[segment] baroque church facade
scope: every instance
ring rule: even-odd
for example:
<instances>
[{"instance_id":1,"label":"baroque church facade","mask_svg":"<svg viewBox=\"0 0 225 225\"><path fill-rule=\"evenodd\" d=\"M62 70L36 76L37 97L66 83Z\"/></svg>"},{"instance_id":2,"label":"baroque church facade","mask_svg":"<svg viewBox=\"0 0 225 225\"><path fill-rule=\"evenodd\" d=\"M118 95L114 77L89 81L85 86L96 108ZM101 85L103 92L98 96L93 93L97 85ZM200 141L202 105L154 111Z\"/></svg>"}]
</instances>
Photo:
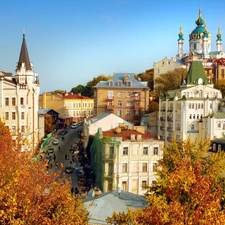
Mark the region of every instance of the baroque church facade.
<instances>
[{"instance_id":1,"label":"baroque church facade","mask_svg":"<svg viewBox=\"0 0 225 225\"><path fill-rule=\"evenodd\" d=\"M219 26L215 41L216 43L216 48L213 52L211 48L212 40L211 35L206 26L206 22L203 18L201 9L200 8L197 20L195 22L196 26L193 30L189 35L189 52L187 53L184 52L184 44L185 44L183 31L181 26L178 35L178 51L176 56L171 58L166 57L158 62L154 63L154 79L156 79L159 75L167 72L176 68L185 68L188 70L191 64L191 62L196 60L201 61L204 67L207 77L215 82L219 79L225 79L225 54L223 51L223 46L222 35Z\"/></svg>"},{"instance_id":2,"label":"baroque church facade","mask_svg":"<svg viewBox=\"0 0 225 225\"><path fill-rule=\"evenodd\" d=\"M0 69L0 96L1 94L0 103L0 116L7 126L11 132L13 140L22 147L22 150L29 150L34 151L37 145L39 140L38 121L38 98L40 91L40 87L38 74L34 72L33 64L30 61L26 42L25 38L25 34L23 34L23 37L19 60L16 67L15 74L16 75L12 75L12 73L7 73Z\"/></svg>"}]
</instances>

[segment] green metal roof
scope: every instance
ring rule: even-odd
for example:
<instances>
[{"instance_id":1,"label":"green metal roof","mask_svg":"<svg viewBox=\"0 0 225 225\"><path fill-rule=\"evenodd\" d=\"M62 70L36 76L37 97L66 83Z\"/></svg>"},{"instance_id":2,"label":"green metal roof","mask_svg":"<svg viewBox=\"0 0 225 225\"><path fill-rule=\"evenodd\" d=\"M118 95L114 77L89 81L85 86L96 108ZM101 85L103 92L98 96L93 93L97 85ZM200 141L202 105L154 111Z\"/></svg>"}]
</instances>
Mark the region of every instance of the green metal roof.
<instances>
[{"instance_id":1,"label":"green metal roof","mask_svg":"<svg viewBox=\"0 0 225 225\"><path fill-rule=\"evenodd\" d=\"M208 79L205 73L205 71L201 61L193 61L189 69L186 79L186 83L189 84L197 84L195 85L199 84L199 79L202 79L202 84L208 84Z\"/></svg>"},{"instance_id":2,"label":"green metal roof","mask_svg":"<svg viewBox=\"0 0 225 225\"><path fill-rule=\"evenodd\" d=\"M225 119L225 112L214 112L214 117L217 119Z\"/></svg>"}]
</instances>

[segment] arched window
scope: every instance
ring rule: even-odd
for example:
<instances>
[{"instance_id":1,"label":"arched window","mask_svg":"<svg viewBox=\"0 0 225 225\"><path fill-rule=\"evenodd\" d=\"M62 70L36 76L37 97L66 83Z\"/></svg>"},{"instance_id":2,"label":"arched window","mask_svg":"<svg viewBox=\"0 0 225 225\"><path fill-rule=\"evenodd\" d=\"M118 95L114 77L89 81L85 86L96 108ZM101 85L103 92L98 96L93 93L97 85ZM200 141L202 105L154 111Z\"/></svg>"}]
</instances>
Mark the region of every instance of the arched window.
<instances>
[{"instance_id":1,"label":"arched window","mask_svg":"<svg viewBox=\"0 0 225 225\"><path fill-rule=\"evenodd\" d=\"M193 124L191 124L191 130L195 130L195 125Z\"/></svg>"},{"instance_id":2,"label":"arched window","mask_svg":"<svg viewBox=\"0 0 225 225\"><path fill-rule=\"evenodd\" d=\"M192 103L192 109L194 109L194 103Z\"/></svg>"},{"instance_id":3,"label":"arched window","mask_svg":"<svg viewBox=\"0 0 225 225\"><path fill-rule=\"evenodd\" d=\"M189 103L189 109L191 109L191 103Z\"/></svg>"}]
</instances>

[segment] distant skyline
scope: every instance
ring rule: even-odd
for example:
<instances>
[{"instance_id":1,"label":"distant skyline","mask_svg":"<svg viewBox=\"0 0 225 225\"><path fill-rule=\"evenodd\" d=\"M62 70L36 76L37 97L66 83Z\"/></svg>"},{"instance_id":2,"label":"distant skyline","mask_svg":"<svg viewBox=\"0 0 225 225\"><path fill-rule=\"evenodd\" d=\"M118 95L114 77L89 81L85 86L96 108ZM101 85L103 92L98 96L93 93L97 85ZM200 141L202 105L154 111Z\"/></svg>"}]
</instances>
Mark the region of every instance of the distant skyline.
<instances>
[{"instance_id":1,"label":"distant skyline","mask_svg":"<svg viewBox=\"0 0 225 225\"><path fill-rule=\"evenodd\" d=\"M0 22L1 26L0 57L0 69L15 74L16 64L19 58L23 32L25 32L30 61L34 64L34 70L40 77L41 93L60 89L68 91L80 84L85 85L94 78L102 74L106 76L121 72L140 73L153 67L153 63L157 62L167 56L169 58L176 56L178 47L177 42L180 26L182 26L184 35L184 49L186 54L189 49L189 35L196 26L195 22L198 17L199 9L203 10L202 15L206 22L207 28L212 37L212 51L216 51L216 35L220 26L223 41L225 38L225 0L218 3L211 1L195 2L195 0L185 1L174 0L169 1L163 0L159 1L141 0L66 0L62 1L52 0L25 0L21 1L15 0L1 1L1 9ZM225 40L222 48L225 50Z\"/></svg>"}]
</instances>

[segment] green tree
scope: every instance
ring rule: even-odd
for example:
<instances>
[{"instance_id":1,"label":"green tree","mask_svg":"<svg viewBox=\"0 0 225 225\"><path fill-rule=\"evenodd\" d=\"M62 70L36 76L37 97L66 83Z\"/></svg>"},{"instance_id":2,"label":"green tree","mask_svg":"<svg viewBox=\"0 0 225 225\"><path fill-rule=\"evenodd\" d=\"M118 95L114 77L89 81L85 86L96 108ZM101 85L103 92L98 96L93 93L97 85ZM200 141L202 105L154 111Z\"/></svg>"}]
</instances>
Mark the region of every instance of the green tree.
<instances>
[{"instance_id":1,"label":"green tree","mask_svg":"<svg viewBox=\"0 0 225 225\"><path fill-rule=\"evenodd\" d=\"M137 74L137 80L146 81L148 82L148 88L149 86L150 90L153 90L154 88L154 69L152 68L148 70L147 70L144 72Z\"/></svg>"},{"instance_id":2,"label":"green tree","mask_svg":"<svg viewBox=\"0 0 225 225\"><path fill-rule=\"evenodd\" d=\"M224 99L225 95L225 80L224 79L220 79L218 80L217 81L217 82L214 86L214 88L219 89L221 92Z\"/></svg>"},{"instance_id":3,"label":"green tree","mask_svg":"<svg viewBox=\"0 0 225 225\"><path fill-rule=\"evenodd\" d=\"M187 70L182 68L177 68L177 69L170 71L166 72L168 73L160 74L155 80L155 91L159 97L160 93L165 94L167 91L179 88L181 84L182 79L185 79L187 74Z\"/></svg>"},{"instance_id":4,"label":"green tree","mask_svg":"<svg viewBox=\"0 0 225 225\"><path fill-rule=\"evenodd\" d=\"M75 94L80 93L84 96L91 97L93 97L93 87L101 81L106 81L112 78L112 76L99 75L98 77L94 77L91 81L88 82L86 86L80 85L78 85L78 86L71 89L71 92L75 93L77 93Z\"/></svg>"}]
</instances>

